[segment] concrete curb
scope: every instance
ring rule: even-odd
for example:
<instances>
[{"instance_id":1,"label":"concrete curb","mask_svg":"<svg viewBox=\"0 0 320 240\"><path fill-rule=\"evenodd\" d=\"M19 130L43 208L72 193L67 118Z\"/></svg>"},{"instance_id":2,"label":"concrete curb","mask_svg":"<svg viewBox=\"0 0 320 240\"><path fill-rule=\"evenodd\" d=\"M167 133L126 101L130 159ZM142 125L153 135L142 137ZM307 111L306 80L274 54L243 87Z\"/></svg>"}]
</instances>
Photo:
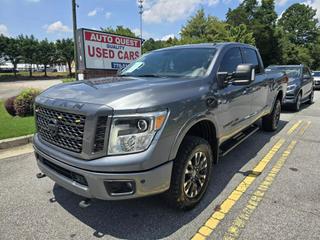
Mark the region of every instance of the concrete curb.
<instances>
[{"instance_id":1,"label":"concrete curb","mask_svg":"<svg viewBox=\"0 0 320 240\"><path fill-rule=\"evenodd\" d=\"M6 139L0 140L0 149L6 149L23 145L27 144L32 142L33 134L32 134L30 135L29 135L13 138Z\"/></svg>"}]
</instances>

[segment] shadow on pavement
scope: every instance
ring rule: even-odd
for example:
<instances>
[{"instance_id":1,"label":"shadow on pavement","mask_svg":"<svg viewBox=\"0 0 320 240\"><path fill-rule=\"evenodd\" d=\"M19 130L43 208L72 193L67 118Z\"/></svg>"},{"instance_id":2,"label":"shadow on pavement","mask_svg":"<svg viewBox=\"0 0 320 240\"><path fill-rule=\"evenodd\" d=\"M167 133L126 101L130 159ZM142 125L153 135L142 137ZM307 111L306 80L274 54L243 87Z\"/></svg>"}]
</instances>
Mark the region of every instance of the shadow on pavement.
<instances>
[{"instance_id":1,"label":"shadow on pavement","mask_svg":"<svg viewBox=\"0 0 320 240\"><path fill-rule=\"evenodd\" d=\"M114 201L108 201L94 200L91 206L85 209L81 209L78 204L83 198L72 193L55 184L53 191L56 201L67 211L83 223L94 229L93 237L102 237L105 235L123 239L157 239L169 236L194 219L222 192L231 179L236 174L245 174L239 171L244 165L257 155L260 150L270 141L272 137L284 128L287 122L280 120L278 132L268 133L259 131L245 141L228 155L221 159L220 163L214 166L213 175L206 194L201 202L195 209L185 212L179 211L168 207L160 195L156 196L132 200Z\"/></svg>"}]
</instances>

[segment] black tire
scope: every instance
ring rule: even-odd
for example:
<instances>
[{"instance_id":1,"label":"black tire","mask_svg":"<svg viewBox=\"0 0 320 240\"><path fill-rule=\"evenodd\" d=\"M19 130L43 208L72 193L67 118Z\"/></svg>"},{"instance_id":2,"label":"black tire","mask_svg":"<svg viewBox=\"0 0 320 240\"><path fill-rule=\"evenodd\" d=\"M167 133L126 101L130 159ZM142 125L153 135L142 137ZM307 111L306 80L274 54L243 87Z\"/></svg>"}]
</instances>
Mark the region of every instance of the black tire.
<instances>
[{"instance_id":1,"label":"black tire","mask_svg":"<svg viewBox=\"0 0 320 240\"><path fill-rule=\"evenodd\" d=\"M302 94L300 91L296 98L296 100L292 107L294 111L298 112L299 110L300 112L301 104Z\"/></svg>"},{"instance_id":2,"label":"black tire","mask_svg":"<svg viewBox=\"0 0 320 240\"><path fill-rule=\"evenodd\" d=\"M213 160L213 156L210 144L205 140L201 138L192 136L187 136L183 141L180 147L178 154L174 161L172 174L171 179L170 189L164 194L168 202L172 207L185 210L190 209L194 207L199 203L206 191L209 183L212 170ZM206 161L202 157L199 161L198 167L190 168L190 163L195 162L197 157L200 153L205 155ZM197 192L193 197L190 196L196 187L200 187ZM203 176L205 173L205 177L202 184L201 186L201 178L198 176ZM204 160L206 164L206 168L200 166L204 164ZM197 176L193 174L196 172ZM202 170L198 169L202 168ZM197 178L196 180L193 178Z\"/></svg>"},{"instance_id":3,"label":"black tire","mask_svg":"<svg viewBox=\"0 0 320 240\"><path fill-rule=\"evenodd\" d=\"M278 124L280 119L281 107L281 101L278 99L276 100L271 113L267 115L262 118L262 126L263 130L271 132L277 130Z\"/></svg>"},{"instance_id":4,"label":"black tire","mask_svg":"<svg viewBox=\"0 0 320 240\"><path fill-rule=\"evenodd\" d=\"M314 100L313 102L314 98L314 89L312 89L312 91L309 96L307 103L308 104L313 104Z\"/></svg>"}]
</instances>

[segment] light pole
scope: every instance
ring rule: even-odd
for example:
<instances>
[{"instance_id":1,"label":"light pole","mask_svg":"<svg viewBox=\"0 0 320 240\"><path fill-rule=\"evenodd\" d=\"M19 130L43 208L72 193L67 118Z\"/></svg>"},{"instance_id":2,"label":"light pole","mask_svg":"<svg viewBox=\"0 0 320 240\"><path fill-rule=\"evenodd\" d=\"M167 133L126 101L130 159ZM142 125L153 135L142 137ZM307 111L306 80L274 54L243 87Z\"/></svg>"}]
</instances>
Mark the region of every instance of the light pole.
<instances>
[{"instance_id":1,"label":"light pole","mask_svg":"<svg viewBox=\"0 0 320 240\"><path fill-rule=\"evenodd\" d=\"M76 80L78 80L78 76L77 72L78 68L78 58L77 43L77 39L76 35L77 27L76 8L77 7L76 0L72 0L72 11L73 25L73 29L74 47L74 53L75 71L75 76Z\"/></svg>"},{"instance_id":2,"label":"light pole","mask_svg":"<svg viewBox=\"0 0 320 240\"><path fill-rule=\"evenodd\" d=\"M144 0L138 0L139 5L138 3L138 5L140 17L140 37L142 41L142 20L143 8L143 4Z\"/></svg>"}]
</instances>

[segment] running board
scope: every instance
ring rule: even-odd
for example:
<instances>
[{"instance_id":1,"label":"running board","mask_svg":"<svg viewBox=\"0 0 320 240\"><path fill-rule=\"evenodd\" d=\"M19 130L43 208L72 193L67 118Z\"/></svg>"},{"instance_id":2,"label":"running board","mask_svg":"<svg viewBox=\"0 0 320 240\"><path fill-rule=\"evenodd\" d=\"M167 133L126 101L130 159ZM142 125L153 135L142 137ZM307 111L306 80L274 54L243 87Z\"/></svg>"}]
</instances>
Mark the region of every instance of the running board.
<instances>
[{"instance_id":1,"label":"running board","mask_svg":"<svg viewBox=\"0 0 320 240\"><path fill-rule=\"evenodd\" d=\"M241 132L232 137L230 140L228 140L221 145L220 148L219 154L221 157L225 156L239 145L248 138L260 129L259 128L257 125L251 125L251 126L247 128Z\"/></svg>"}]
</instances>

